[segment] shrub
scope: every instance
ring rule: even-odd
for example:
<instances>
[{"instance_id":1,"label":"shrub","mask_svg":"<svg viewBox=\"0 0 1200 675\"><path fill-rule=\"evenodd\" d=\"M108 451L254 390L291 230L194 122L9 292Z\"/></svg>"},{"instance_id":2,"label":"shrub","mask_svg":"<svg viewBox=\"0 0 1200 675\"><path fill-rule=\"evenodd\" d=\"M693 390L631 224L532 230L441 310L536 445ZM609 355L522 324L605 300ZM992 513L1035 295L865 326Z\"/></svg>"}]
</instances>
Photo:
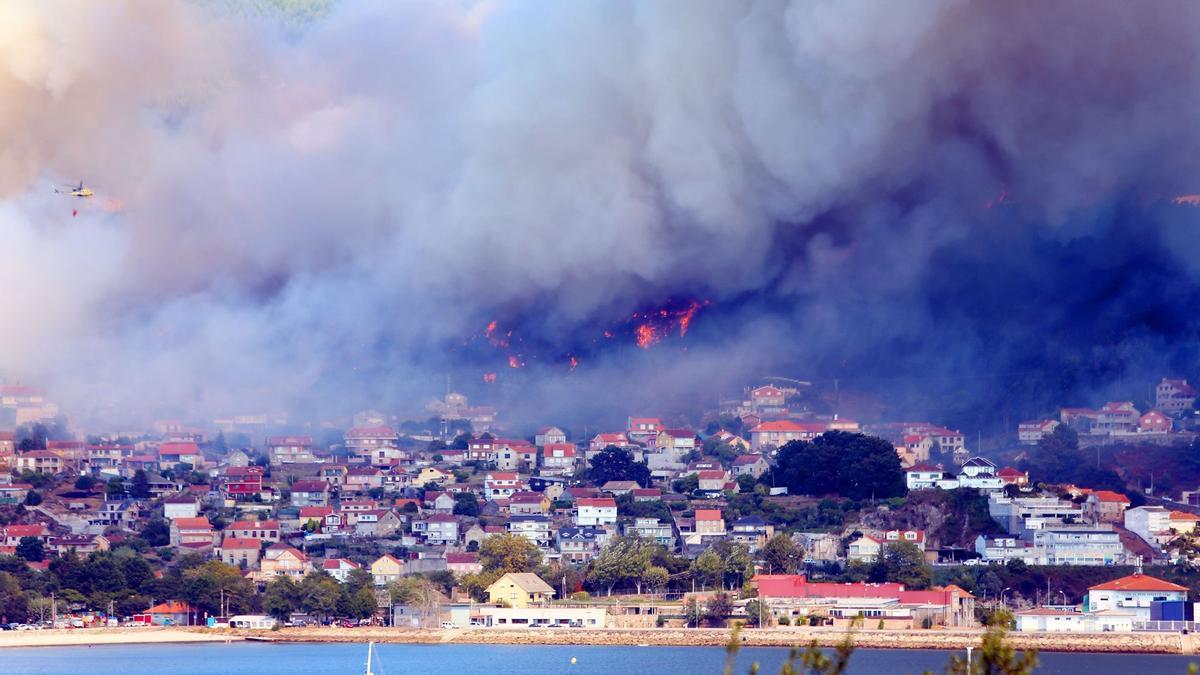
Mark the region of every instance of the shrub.
<instances>
[{"instance_id":1,"label":"shrub","mask_svg":"<svg viewBox=\"0 0 1200 675\"><path fill-rule=\"evenodd\" d=\"M788 626L792 623L789 617L785 615L778 618L777 623L781 626Z\"/></svg>"}]
</instances>

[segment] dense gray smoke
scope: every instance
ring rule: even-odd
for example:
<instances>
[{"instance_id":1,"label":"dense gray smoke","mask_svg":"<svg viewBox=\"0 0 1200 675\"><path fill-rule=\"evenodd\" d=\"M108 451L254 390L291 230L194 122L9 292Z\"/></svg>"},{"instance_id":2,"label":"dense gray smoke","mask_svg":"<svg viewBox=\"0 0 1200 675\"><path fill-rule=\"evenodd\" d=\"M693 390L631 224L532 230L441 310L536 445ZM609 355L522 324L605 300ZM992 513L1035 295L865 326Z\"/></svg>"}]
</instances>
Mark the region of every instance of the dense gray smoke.
<instances>
[{"instance_id":1,"label":"dense gray smoke","mask_svg":"<svg viewBox=\"0 0 1200 675\"><path fill-rule=\"evenodd\" d=\"M344 2L301 22L274 11L235 11L238 3L62 1L0 4L0 283L0 377L45 384L73 417L109 427L163 417L198 420L240 412L287 411L302 419L335 419L365 405L412 412L443 388L447 374L479 400L501 402L518 418L683 410L766 372L849 383L892 396L894 409L985 426L1005 415L1033 415L1054 404L1128 393L1139 377L1195 373L1198 209L1171 204L1174 196L1200 191L1199 5L1170 2L855 2L692 0L648 2ZM639 349L632 313L702 304L687 332ZM98 194L87 200L57 195L50 187L82 180Z\"/></svg>"}]
</instances>

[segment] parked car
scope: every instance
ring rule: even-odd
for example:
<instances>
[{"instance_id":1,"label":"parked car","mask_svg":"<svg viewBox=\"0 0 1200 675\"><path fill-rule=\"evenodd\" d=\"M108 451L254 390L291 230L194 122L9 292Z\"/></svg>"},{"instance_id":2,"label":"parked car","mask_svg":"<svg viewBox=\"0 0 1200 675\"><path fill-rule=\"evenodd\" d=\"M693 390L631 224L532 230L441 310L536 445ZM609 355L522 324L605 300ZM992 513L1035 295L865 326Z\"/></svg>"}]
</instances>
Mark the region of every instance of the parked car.
<instances>
[{"instance_id":1,"label":"parked car","mask_svg":"<svg viewBox=\"0 0 1200 675\"><path fill-rule=\"evenodd\" d=\"M453 622L449 621L442 621L441 624L441 629L446 630L456 629L456 625Z\"/></svg>"}]
</instances>

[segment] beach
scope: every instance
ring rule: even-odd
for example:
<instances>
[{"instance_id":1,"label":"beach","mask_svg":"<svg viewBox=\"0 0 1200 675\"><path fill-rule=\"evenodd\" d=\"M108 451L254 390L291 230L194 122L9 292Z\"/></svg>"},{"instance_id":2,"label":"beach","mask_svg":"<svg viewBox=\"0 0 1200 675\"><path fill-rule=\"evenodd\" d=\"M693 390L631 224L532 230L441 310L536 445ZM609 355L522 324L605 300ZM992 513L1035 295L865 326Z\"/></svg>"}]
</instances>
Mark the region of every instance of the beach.
<instances>
[{"instance_id":1,"label":"beach","mask_svg":"<svg viewBox=\"0 0 1200 675\"><path fill-rule=\"evenodd\" d=\"M105 628L0 632L0 647L41 647L161 643L196 643L253 640L266 642L315 643L471 644L486 645L543 645L715 647L727 645L732 632L717 628L680 629L676 628L606 629L519 629L479 628L448 630L372 627L350 628L327 627L291 628L264 631L173 627L169 628ZM1012 633L1007 637L1016 648L1053 652L1126 653L1134 654L1195 654L1200 647L1194 636L1171 633ZM863 649L926 649L959 651L979 645L982 630L858 630L853 633L853 644ZM744 646L765 647L805 646L814 642L821 647L835 647L846 638L845 630L814 628L774 628L765 630L745 629L738 638Z\"/></svg>"},{"instance_id":2,"label":"beach","mask_svg":"<svg viewBox=\"0 0 1200 675\"><path fill-rule=\"evenodd\" d=\"M0 631L0 648L31 647L48 647L133 644L192 643L243 641L243 637L230 634L222 634L196 629L152 627L127 628L54 629L19 631Z\"/></svg>"}]
</instances>

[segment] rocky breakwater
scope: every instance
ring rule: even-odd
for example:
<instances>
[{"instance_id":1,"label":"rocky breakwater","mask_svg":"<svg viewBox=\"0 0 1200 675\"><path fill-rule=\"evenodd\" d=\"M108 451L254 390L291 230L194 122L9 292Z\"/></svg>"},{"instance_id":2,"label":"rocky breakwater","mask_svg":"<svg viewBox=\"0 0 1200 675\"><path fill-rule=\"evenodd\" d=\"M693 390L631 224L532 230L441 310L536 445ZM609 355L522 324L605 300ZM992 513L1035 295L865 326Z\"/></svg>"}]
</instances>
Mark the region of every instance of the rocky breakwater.
<instances>
[{"instance_id":1,"label":"rocky breakwater","mask_svg":"<svg viewBox=\"0 0 1200 675\"><path fill-rule=\"evenodd\" d=\"M564 629L558 630L498 629L461 630L447 642L497 644L520 644L694 646L725 646L731 637L728 629ZM1018 648L1068 652L1179 653L1191 646L1176 633L1086 633L1082 634L1036 633L1009 633L1010 642ZM880 649L931 649L957 651L979 646L983 630L859 630L852 633L852 641L857 647ZM744 646L788 647L815 643L822 647L832 647L841 643L848 634L843 630L774 628L763 630L745 629L738 638Z\"/></svg>"},{"instance_id":2,"label":"rocky breakwater","mask_svg":"<svg viewBox=\"0 0 1200 675\"><path fill-rule=\"evenodd\" d=\"M730 629L708 628L583 629L579 628L545 629L479 628L448 630L373 627L367 628L292 628L270 631L233 630L208 632L284 642L365 642L425 644L451 643L466 644L628 646L725 646L731 638ZM1010 632L1007 639L1018 649L1065 652L1151 653L1197 653L1193 636L1174 633L1026 633ZM959 651L980 645L982 629L933 630L855 630L851 641L859 648L882 649L929 649ZM761 630L749 629L741 631L739 639L744 646L788 647L815 644L821 647L833 647L842 643L848 634L844 629L779 627Z\"/></svg>"}]
</instances>

